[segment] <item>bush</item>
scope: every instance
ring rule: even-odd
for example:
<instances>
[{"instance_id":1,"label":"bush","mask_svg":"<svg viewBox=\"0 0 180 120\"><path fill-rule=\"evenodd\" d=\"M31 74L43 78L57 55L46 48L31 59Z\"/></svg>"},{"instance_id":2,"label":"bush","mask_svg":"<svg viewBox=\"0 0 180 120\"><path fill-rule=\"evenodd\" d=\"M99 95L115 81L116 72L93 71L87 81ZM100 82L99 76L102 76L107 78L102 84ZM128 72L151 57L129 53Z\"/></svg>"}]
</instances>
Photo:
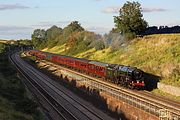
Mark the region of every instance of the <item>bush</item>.
<instances>
[{"instance_id":1,"label":"bush","mask_svg":"<svg viewBox=\"0 0 180 120\"><path fill-rule=\"evenodd\" d=\"M0 55L3 51L4 53L5 47L6 46L2 43L0 43Z\"/></svg>"},{"instance_id":2,"label":"bush","mask_svg":"<svg viewBox=\"0 0 180 120\"><path fill-rule=\"evenodd\" d=\"M135 35L137 34L133 33L128 32L130 33L125 33L125 41L129 41L135 38L137 36Z\"/></svg>"},{"instance_id":3,"label":"bush","mask_svg":"<svg viewBox=\"0 0 180 120\"><path fill-rule=\"evenodd\" d=\"M105 48L104 42L101 40L95 40L97 41L93 41L89 46L90 48L94 48L93 47L97 50L101 50Z\"/></svg>"}]
</instances>

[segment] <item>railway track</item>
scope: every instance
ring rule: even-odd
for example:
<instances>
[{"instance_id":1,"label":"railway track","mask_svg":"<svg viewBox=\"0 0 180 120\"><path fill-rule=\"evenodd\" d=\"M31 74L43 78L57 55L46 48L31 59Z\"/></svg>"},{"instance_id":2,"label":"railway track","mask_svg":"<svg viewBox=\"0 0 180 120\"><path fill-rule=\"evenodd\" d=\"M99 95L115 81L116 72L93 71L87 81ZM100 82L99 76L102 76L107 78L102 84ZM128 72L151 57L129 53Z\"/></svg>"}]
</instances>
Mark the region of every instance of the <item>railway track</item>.
<instances>
[{"instance_id":1,"label":"railway track","mask_svg":"<svg viewBox=\"0 0 180 120\"><path fill-rule=\"evenodd\" d=\"M40 73L36 72L38 75L47 80L42 82L45 82L41 84L45 84L45 86L52 86L50 87L55 89L59 91L58 92L54 91L59 95L60 95L60 92L66 96L68 97L66 97L68 101L75 101L72 103L79 103L77 104L73 104L74 107L80 110L82 110L85 112L83 114L88 117L88 116L86 115L91 114L95 116L100 120L102 120L102 118L98 115L93 112L95 111L93 111L86 106L81 103L77 100L75 99L71 96L65 92L63 90L59 89L59 87L54 84L55 83L51 81L53 80L47 79L48 78ZM34 72L36 71L32 69L33 73Z\"/></svg>"},{"instance_id":2,"label":"railway track","mask_svg":"<svg viewBox=\"0 0 180 120\"><path fill-rule=\"evenodd\" d=\"M17 63L11 58L13 57L10 57L11 62L15 65L17 69L21 74L28 82L36 91L36 93L37 91L39 95L42 96L45 101L57 112L60 117L55 116L57 117L54 119L58 118L61 118L63 120L67 120L71 119L74 120L78 120L75 116L70 113L69 112L67 109L62 106L49 94L47 92L44 88L30 77L23 71L21 67L19 67ZM57 105L59 106L61 107L57 107ZM53 119L55 118L51 118ZM65 112L62 112L63 111Z\"/></svg>"},{"instance_id":3,"label":"railway track","mask_svg":"<svg viewBox=\"0 0 180 120\"><path fill-rule=\"evenodd\" d=\"M174 100L168 99L170 98L163 97L159 95L156 95L147 91L137 91L138 93L143 95L146 96L150 97L157 100L158 101L162 101L164 103L169 104L173 106L175 106L180 109L180 102Z\"/></svg>"},{"instance_id":4,"label":"railway track","mask_svg":"<svg viewBox=\"0 0 180 120\"><path fill-rule=\"evenodd\" d=\"M72 103L77 103L79 104L74 104L73 106L78 109L80 110L80 109L84 111L84 113L83 114L88 117L87 115L92 114L91 116L94 118L92 115L96 116L99 120L103 120L102 119L99 115L96 114L86 106L81 103L77 100L75 99L71 96L66 93L62 90L58 88L55 84L52 83L52 80L48 79L45 75L43 75L40 73L36 71L34 70L36 69L30 68L27 70L33 70L31 71L36 72L37 75L40 76L45 80L47 81L41 81L42 84L44 84L44 86L50 86L50 87L55 89L58 91L54 91L59 95L61 95L60 92L66 96L63 97L68 96L66 97L68 101L75 101Z\"/></svg>"},{"instance_id":5,"label":"railway track","mask_svg":"<svg viewBox=\"0 0 180 120\"><path fill-rule=\"evenodd\" d=\"M104 117L104 118L88 108L88 107L84 105L77 100L76 100L71 96L62 90L58 89L60 88L56 86L54 82L53 84L51 79L50 79L45 75L44 75L28 65L23 61L16 56L14 54L14 57L18 63L19 64L15 63L18 67L21 64L21 67L24 65L24 68L22 72L22 68L18 68L19 70L29 78L31 83L36 86L37 89L47 98L48 98L55 107L58 108L62 108L57 110L60 111L61 115L62 113L65 114L60 116L67 116L68 118L65 117L66 119L71 120L93 120L103 120L101 119L107 120L113 119L109 117ZM32 77L33 76L37 76L37 80L33 80L30 76L27 76L27 73L30 73ZM63 104L64 106L61 105L63 100L64 101ZM57 102L61 100L61 103ZM11 60L13 61L12 58ZM59 96L61 97L56 97ZM62 112L63 111L65 112Z\"/></svg>"},{"instance_id":6,"label":"railway track","mask_svg":"<svg viewBox=\"0 0 180 120\"><path fill-rule=\"evenodd\" d=\"M74 71L52 63L46 61L45 63L47 63L51 66L53 66L57 68L58 69L63 69L70 72L86 78L90 81L91 81L91 87L93 82L94 86L94 87L103 91L107 92L115 97L119 99L124 100L130 104L140 108L141 109L146 111L159 117L161 113L159 113L163 110L169 110L167 111L171 114L171 118L179 120L180 118L180 103L177 101L171 101L167 100L163 97L159 97L151 94L145 91L136 91L125 89L113 84L106 82L103 81L99 79L89 76L85 74Z\"/></svg>"}]
</instances>

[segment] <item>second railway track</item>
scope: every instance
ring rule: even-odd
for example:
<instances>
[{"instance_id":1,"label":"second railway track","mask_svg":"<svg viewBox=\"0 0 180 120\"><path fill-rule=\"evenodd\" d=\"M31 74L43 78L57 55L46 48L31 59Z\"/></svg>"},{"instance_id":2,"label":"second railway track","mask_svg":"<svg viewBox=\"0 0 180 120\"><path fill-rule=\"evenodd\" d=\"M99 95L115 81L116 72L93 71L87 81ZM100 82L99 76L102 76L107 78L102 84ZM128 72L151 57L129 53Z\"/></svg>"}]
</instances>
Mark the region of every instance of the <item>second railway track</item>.
<instances>
[{"instance_id":1,"label":"second railway track","mask_svg":"<svg viewBox=\"0 0 180 120\"><path fill-rule=\"evenodd\" d=\"M31 76L35 76L38 78L36 79L32 79L29 75L28 78L30 79L31 83L36 85L38 89L38 90L42 92L46 98L50 98L49 99L56 107L57 109L60 105L62 110L58 110L62 113L62 111L65 111L66 115L63 116L67 116L70 117L65 119L76 120L97 120L106 119L108 120L113 118L111 118L106 116L104 118L96 113L96 111L91 110L86 106L74 99L66 93L59 89L58 87L51 83L53 81L48 78L48 77L41 74L40 72L36 71L35 70L35 69L27 65L25 65L24 61L19 58L16 53L16 55L14 55L14 59L16 59L16 63L17 61L19 65L16 66L18 66L20 65L24 72L23 74L25 74L29 73L29 71ZM61 100L61 103L57 102ZM64 105L63 107L61 104L63 103ZM62 97L57 97L60 96ZM23 65L23 69L22 67ZM62 102L63 100L64 102ZM49 94L50 93L52 94Z\"/></svg>"},{"instance_id":2,"label":"second railway track","mask_svg":"<svg viewBox=\"0 0 180 120\"><path fill-rule=\"evenodd\" d=\"M30 87L31 86L35 89L37 93L35 94L37 95L38 95L42 96L49 105L58 113L59 117L57 116L51 116L52 119L59 120L57 119L67 120L71 119L72 120L78 120L75 116L70 113L69 112L67 109L62 106L49 94L47 92L41 85L36 82L23 71L21 67L20 68L16 62L13 62L15 61L11 58L10 58L12 62L16 67L21 74L21 75L29 82L25 84ZM58 105L59 107L56 106ZM34 94L36 93L32 93ZM53 117L55 118L52 118Z\"/></svg>"}]
</instances>

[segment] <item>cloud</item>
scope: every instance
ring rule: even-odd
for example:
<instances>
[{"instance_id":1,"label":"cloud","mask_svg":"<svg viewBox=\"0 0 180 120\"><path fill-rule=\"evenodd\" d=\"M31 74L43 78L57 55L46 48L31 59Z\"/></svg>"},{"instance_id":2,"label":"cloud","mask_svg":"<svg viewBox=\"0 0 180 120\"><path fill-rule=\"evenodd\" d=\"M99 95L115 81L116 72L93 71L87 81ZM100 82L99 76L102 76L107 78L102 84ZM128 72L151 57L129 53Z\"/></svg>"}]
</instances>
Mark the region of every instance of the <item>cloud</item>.
<instances>
[{"instance_id":1,"label":"cloud","mask_svg":"<svg viewBox=\"0 0 180 120\"><path fill-rule=\"evenodd\" d=\"M15 32L7 33L0 33L0 38L2 39L9 40L13 40L26 39L31 39L31 37L32 31L30 32L28 32L24 33L26 32L22 33L23 32L19 33Z\"/></svg>"},{"instance_id":2,"label":"cloud","mask_svg":"<svg viewBox=\"0 0 180 120\"><path fill-rule=\"evenodd\" d=\"M112 28L102 27L88 27L86 28L89 32L90 31L100 34L103 34L108 33L111 29Z\"/></svg>"},{"instance_id":3,"label":"cloud","mask_svg":"<svg viewBox=\"0 0 180 120\"><path fill-rule=\"evenodd\" d=\"M59 26L63 26L68 24L72 21L60 21L56 22L50 21L42 21L44 22L39 22L39 23L35 25L30 25L33 27L38 27L46 29L49 28L54 25Z\"/></svg>"},{"instance_id":4,"label":"cloud","mask_svg":"<svg viewBox=\"0 0 180 120\"><path fill-rule=\"evenodd\" d=\"M19 26L21 27L17 26L10 26L0 25L0 32L4 32L3 31L5 32L17 30L19 31L23 30L21 31L25 30L29 30L33 28L29 27L23 27Z\"/></svg>"},{"instance_id":5,"label":"cloud","mask_svg":"<svg viewBox=\"0 0 180 120\"><path fill-rule=\"evenodd\" d=\"M17 39L26 38L30 39L31 35L33 31L33 28L29 27L19 26L15 26L11 25L13 26L7 25L8 26L4 25L0 25L0 38L9 39Z\"/></svg>"},{"instance_id":6,"label":"cloud","mask_svg":"<svg viewBox=\"0 0 180 120\"><path fill-rule=\"evenodd\" d=\"M142 12L162 12L167 11L167 9L159 8L142 8Z\"/></svg>"},{"instance_id":7,"label":"cloud","mask_svg":"<svg viewBox=\"0 0 180 120\"><path fill-rule=\"evenodd\" d=\"M54 25L58 26L63 28L64 27L69 24L73 21L75 20L63 20L65 21L61 20L63 21L52 22L54 21L47 21L39 22L38 24L32 25L30 26L35 27L39 27L45 29L52 27ZM84 21L80 21L79 23L81 24L82 23L87 23Z\"/></svg>"},{"instance_id":8,"label":"cloud","mask_svg":"<svg viewBox=\"0 0 180 120\"><path fill-rule=\"evenodd\" d=\"M3 10L7 10L20 9L29 9L30 7L19 4L15 3L17 4L0 4L0 10L2 11Z\"/></svg>"},{"instance_id":9,"label":"cloud","mask_svg":"<svg viewBox=\"0 0 180 120\"><path fill-rule=\"evenodd\" d=\"M30 26L35 27L48 27L52 26L56 24L56 22L53 22L47 21L45 22L39 22L38 24L32 25Z\"/></svg>"},{"instance_id":10,"label":"cloud","mask_svg":"<svg viewBox=\"0 0 180 120\"><path fill-rule=\"evenodd\" d=\"M60 21L56 23L63 24L69 24L73 21Z\"/></svg>"},{"instance_id":11,"label":"cloud","mask_svg":"<svg viewBox=\"0 0 180 120\"><path fill-rule=\"evenodd\" d=\"M179 25L180 27L180 20L172 20L174 21L164 24L164 25L168 26L175 26ZM163 25L159 25L159 26L163 26Z\"/></svg>"},{"instance_id":12,"label":"cloud","mask_svg":"<svg viewBox=\"0 0 180 120\"><path fill-rule=\"evenodd\" d=\"M38 6L33 7L36 9L40 7Z\"/></svg>"},{"instance_id":13,"label":"cloud","mask_svg":"<svg viewBox=\"0 0 180 120\"><path fill-rule=\"evenodd\" d=\"M108 7L101 11L104 13L118 13L120 8L121 7L115 6L110 6L112 7Z\"/></svg>"},{"instance_id":14,"label":"cloud","mask_svg":"<svg viewBox=\"0 0 180 120\"><path fill-rule=\"evenodd\" d=\"M108 7L101 11L104 13L109 13L114 14L115 13L119 13L120 7L116 6L110 6L112 7ZM142 12L163 12L167 11L167 9L159 8L142 8Z\"/></svg>"}]
</instances>

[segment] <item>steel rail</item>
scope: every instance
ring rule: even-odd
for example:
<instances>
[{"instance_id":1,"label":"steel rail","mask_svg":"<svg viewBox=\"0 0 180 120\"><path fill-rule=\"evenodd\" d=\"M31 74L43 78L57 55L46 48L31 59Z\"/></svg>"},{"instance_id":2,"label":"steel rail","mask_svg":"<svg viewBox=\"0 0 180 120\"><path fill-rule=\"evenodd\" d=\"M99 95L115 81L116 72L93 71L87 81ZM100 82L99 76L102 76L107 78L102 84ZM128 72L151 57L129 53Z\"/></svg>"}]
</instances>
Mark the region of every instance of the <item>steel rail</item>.
<instances>
[{"instance_id":1,"label":"steel rail","mask_svg":"<svg viewBox=\"0 0 180 120\"><path fill-rule=\"evenodd\" d=\"M93 118L91 118L93 114L93 116L96 116L94 118L99 120L103 120L100 116L95 113L93 113L95 112L89 109L89 108L78 101L71 96L66 93L62 90L61 90L56 86L49 81L53 81L52 80L48 80L50 79L45 75L40 74L40 72L39 72L32 67L31 67L27 65L26 68L27 70L32 72L32 74L34 74L35 76L35 74L41 77L43 80L41 80L41 81L45 83L43 84L46 84L46 86L50 86L49 85L50 84L57 89L63 93L71 99L78 104L82 106L82 109L83 107L86 111L83 111L83 112L80 110L80 108L78 108L79 106L78 107L73 104L71 105L73 106L78 109L79 109L79 111L81 111L81 113L85 115L86 117L87 115L87 118L91 119ZM50 87L48 87L56 93L60 95L59 93ZM88 117L87 111L92 115L91 115L89 116ZM45 82L45 81L42 81L45 80L47 81ZM48 84L46 83L46 82L48 82ZM22 62L24 62L23 60Z\"/></svg>"},{"instance_id":2,"label":"steel rail","mask_svg":"<svg viewBox=\"0 0 180 120\"><path fill-rule=\"evenodd\" d=\"M41 73L36 72L36 74L37 74L43 78L44 78L44 81L45 79L48 83L48 84L43 81L44 83L48 85L49 84L50 84L57 89L63 93L74 101L76 102L84 108L89 112L98 118L98 119L103 120L100 116L94 113L95 112L89 109L89 108L78 101L71 96L66 93L62 90L58 88L58 87L51 83L49 79L47 81L47 77L44 77L46 76L39 74ZM74 105L72 106L76 107L78 110L79 108ZM87 114L83 113L85 115L88 117ZM32 68L31 70L34 72L35 72ZM56 91L53 92L57 92L55 93L60 94ZM52 90L53 90L53 89L52 88Z\"/></svg>"},{"instance_id":3,"label":"steel rail","mask_svg":"<svg viewBox=\"0 0 180 120\"><path fill-rule=\"evenodd\" d=\"M54 109L58 112L58 114L65 120L69 120L65 118L68 116L71 120L79 120L65 108L54 98L39 84L30 77L23 71L21 67L19 67L19 65L11 58L13 57L10 57L10 61L15 65L18 70L23 76L24 77L38 90L39 93L40 91L41 96L42 94L44 98L53 108ZM58 110L57 105L57 103L59 107L60 105L62 109L68 113L68 115L66 115L66 117ZM55 104L54 106L47 98L48 98L50 99L51 97L51 101L54 100ZM37 87L38 85L39 89ZM46 95L43 95L45 94L46 92ZM41 92L44 92L44 94L43 93ZM37 85L34 85L35 84Z\"/></svg>"},{"instance_id":4,"label":"steel rail","mask_svg":"<svg viewBox=\"0 0 180 120\"><path fill-rule=\"evenodd\" d=\"M22 76L23 77L27 80L30 85L41 95L50 106L52 106L53 109L65 120L67 119L57 110L57 108L43 95L39 90L39 88L38 90L36 86L35 88L35 85L31 83L28 76L22 72L22 71L18 66L16 63L16 61L15 63L11 56L10 54L9 59L11 62ZM34 94L34 93L33 92L33 94Z\"/></svg>"}]
</instances>

